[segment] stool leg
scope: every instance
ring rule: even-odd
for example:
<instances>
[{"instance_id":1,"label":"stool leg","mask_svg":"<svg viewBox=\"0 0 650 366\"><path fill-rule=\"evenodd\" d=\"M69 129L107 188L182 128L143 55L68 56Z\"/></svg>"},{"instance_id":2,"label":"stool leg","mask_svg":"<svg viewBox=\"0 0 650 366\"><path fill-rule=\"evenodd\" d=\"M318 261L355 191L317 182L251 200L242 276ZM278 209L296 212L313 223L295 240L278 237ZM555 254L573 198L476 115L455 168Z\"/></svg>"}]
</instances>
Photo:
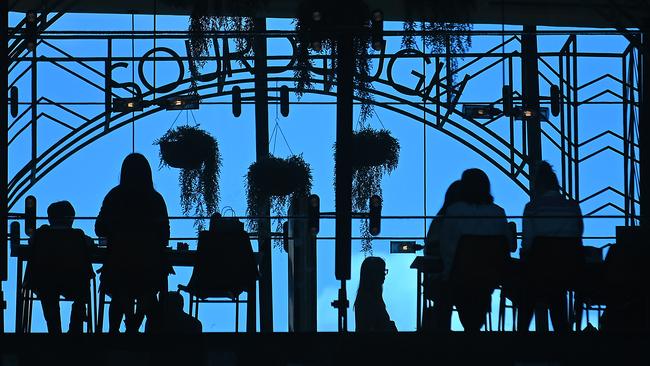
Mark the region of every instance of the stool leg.
<instances>
[{"instance_id":1,"label":"stool leg","mask_svg":"<svg viewBox=\"0 0 650 366\"><path fill-rule=\"evenodd\" d=\"M236 310L235 319L235 332L238 333L239 331L239 297L238 295L235 299Z\"/></svg>"},{"instance_id":2,"label":"stool leg","mask_svg":"<svg viewBox=\"0 0 650 366\"><path fill-rule=\"evenodd\" d=\"M92 320L96 322L97 316L97 291L96 280L94 276L92 279ZM94 330L96 331L96 323L94 324L95 328Z\"/></svg>"},{"instance_id":3,"label":"stool leg","mask_svg":"<svg viewBox=\"0 0 650 366\"><path fill-rule=\"evenodd\" d=\"M487 315L486 330L491 332L493 330L492 325L492 316L491 309L492 305L490 300L490 307L488 308Z\"/></svg>"},{"instance_id":4,"label":"stool leg","mask_svg":"<svg viewBox=\"0 0 650 366\"><path fill-rule=\"evenodd\" d=\"M27 320L27 324L26 333L31 333L32 317L33 307L34 295L32 291L28 291L28 295L29 299L27 305L28 303Z\"/></svg>"},{"instance_id":5,"label":"stool leg","mask_svg":"<svg viewBox=\"0 0 650 366\"><path fill-rule=\"evenodd\" d=\"M498 330L501 331L505 331L505 297L502 290L500 292L500 298L498 314Z\"/></svg>"},{"instance_id":6,"label":"stool leg","mask_svg":"<svg viewBox=\"0 0 650 366\"><path fill-rule=\"evenodd\" d=\"M105 310L105 292L100 289L99 296L99 306L97 318L96 331L98 333L103 333L104 312Z\"/></svg>"}]
</instances>

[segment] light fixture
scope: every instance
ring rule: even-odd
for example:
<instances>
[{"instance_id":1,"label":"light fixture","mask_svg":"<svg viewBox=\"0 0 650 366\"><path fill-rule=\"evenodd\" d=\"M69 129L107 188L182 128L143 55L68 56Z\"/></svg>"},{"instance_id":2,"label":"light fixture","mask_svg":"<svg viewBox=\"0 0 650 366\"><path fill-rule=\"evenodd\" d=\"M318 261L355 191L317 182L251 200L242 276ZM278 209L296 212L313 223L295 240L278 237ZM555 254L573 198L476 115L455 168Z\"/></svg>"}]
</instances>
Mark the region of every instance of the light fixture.
<instances>
[{"instance_id":1,"label":"light fixture","mask_svg":"<svg viewBox=\"0 0 650 366\"><path fill-rule=\"evenodd\" d=\"M468 117L475 119L491 119L501 114L503 112L491 105L485 104L487 105L475 104L463 104L463 114Z\"/></svg>"},{"instance_id":2,"label":"light fixture","mask_svg":"<svg viewBox=\"0 0 650 366\"><path fill-rule=\"evenodd\" d=\"M516 120L527 120L538 116L540 120L544 121L548 121L549 113L549 107L542 107L537 111L532 108L524 108L519 106L513 109L513 114Z\"/></svg>"},{"instance_id":3,"label":"light fixture","mask_svg":"<svg viewBox=\"0 0 650 366\"><path fill-rule=\"evenodd\" d=\"M311 43L311 48L316 51L320 52L322 49L322 45L321 41L317 40L316 40L312 42Z\"/></svg>"},{"instance_id":4,"label":"light fixture","mask_svg":"<svg viewBox=\"0 0 650 366\"><path fill-rule=\"evenodd\" d=\"M390 241L390 253L395 254L417 253L415 252L421 250L425 247L419 243L418 245L415 241Z\"/></svg>"},{"instance_id":5,"label":"light fixture","mask_svg":"<svg viewBox=\"0 0 650 366\"><path fill-rule=\"evenodd\" d=\"M372 12L371 23L371 42L372 48L376 51L381 51L383 47L384 43L383 34L383 12L380 10L376 10Z\"/></svg>"},{"instance_id":6,"label":"light fixture","mask_svg":"<svg viewBox=\"0 0 650 366\"><path fill-rule=\"evenodd\" d=\"M199 100L198 96L192 95L180 95L172 97L166 99L163 105L167 110L182 110L199 109Z\"/></svg>"},{"instance_id":7,"label":"light fixture","mask_svg":"<svg viewBox=\"0 0 650 366\"><path fill-rule=\"evenodd\" d=\"M381 10L377 9L372 12L372 18L373 22L381 22L385 19L383 17L383 13Z\"/></svg>"},{"instance_id":8,"label":"light fixture","mask_svg":"<svg viewBox=\"0 0 650 366\"><path fill-rule=\"evenodd\" d=\"M113 98L113 111L118 113L127 112L142 111L145 107L144 103L141 99L137 98Z\"/></svg>"},{"instance_id":9,"label":"light fixture","mask_svg":"<svg viewBox=\"0 0 650 366\"><path fill-rule=\"evenodd\" d=\"M25 43L28 50L32 51L36 48L38 31L38 23L37 25L38 20L37 13L33 11L28 11L25 16Z\"/></svg>"}]
</instances>

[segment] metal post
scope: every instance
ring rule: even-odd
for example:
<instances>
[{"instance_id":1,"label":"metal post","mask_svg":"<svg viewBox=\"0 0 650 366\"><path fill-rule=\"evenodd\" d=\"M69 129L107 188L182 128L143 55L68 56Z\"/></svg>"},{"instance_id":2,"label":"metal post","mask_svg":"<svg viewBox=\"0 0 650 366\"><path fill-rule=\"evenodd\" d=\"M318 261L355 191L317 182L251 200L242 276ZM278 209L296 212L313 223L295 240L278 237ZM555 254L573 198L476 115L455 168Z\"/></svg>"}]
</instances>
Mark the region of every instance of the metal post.
<instances>
[{"instance_id":1,"label":"metal post","mask_svg":"<svg viewBox=\"0 0 650 366\"><path fill-rule=\"evenodd\" d=\"M0 334L4 334L4 314L6 306L3 289L3 283L7 280L8 260L7 242L8 212L8 112L7 104L8 102L8 41L7 37L8 33L8 1L0 1L0 33L2 36L0 39L0 234L3 238L0 250Z\"/></svg>"},{"instance_id":2,"label":"metal post","mask_svg":"<svg viewBox=\"0 0 650 366\"><path fill-rule=\"evenodd\" d=\"M643 33L641 52L642 56L642 67L639 79L640 96L641 100L640 109L640 115L638 123L640 164L639 163L640 191L640 208L641 226L645 231L650 225L647 223L650 222L646 217L650 214L650 158L648 151L647 143L643 145L646 142L650 141L650 93L645 92L648 88L650 64L650 58L648 44L647 44L650 39L650 34L646 28Z\"/></svg>"},{"instance_id":3,"label":"metal post","mask_svg":"<svg viewBox=\"0 0 650 366\"><path fill-rule=\"evenodd\" d=\"M524 120L526 135L525 137L526 141L529 170L529 183L530 193L532 196L534 187L533 185L535 173L534 169L537 163L542 160L541 133L540 117L538 62L536 30L536 26L524 26L522 38L522 81L523 103L524 110L525 109L534 111L533 116ZM545 309L539 308L535 308L535 315L536 331L548 330L548 323Z\"/></svg>"},{"instance_id":4,"label":"metal post","mask_svg":"<svg viewBox=\"0 0 650 366\"><path fill-rule=\"evenodd\" d=\"M267 46L266 36L258 34L266 31L266 18L254 18L254 28L257 34L254 38L254 56L255 66L254 70L255 100L256 144L256 157L258 161L267 158L269 154L268 106ZM264 217L258 220L258 228L259 234L258 241L261 258L260 267L259 296L260 318L260 331L265 332L273 332L273 305L272 282L272 256L270 212L270 203L268 199L261 207L260 215Z\"/></svg>"},{"instance_id":5,"label":"metal post","mask_svg":"<svg viewBox=\"0 0 650 366\"><path fill-rule=\"evenodd\" d=\"M526 136L528 152L530 181L529 185L532 191L532 184L534 173L534 167L542 158L541 135L541 130L539 113L539 87L537 45L536 30L536 26L523 26L522 45L522 81L523 103L524 108L532 110L536 112L532 117L525 120L526 128Z\"/></svg>"},{"instance_id":6,"label":"metal post","mask_svg":"<svg viewBox=\"0 0 650 366\"><path fill-rule=\"evenodd\" d=\"M337 304L339 317L339 331L347 331L347 298L345 281L350 279L351 269L351 233L352 225L351 221L352 199L352 169L350 157L351 151L353 108L353 38L351 34L343 34L337 42L337 123L336 134L337 142L335 172L336 239L335 244L336 255L335 260L335 271L336 279L341 281L341 287Z\"/></svg>"}]
</instances>

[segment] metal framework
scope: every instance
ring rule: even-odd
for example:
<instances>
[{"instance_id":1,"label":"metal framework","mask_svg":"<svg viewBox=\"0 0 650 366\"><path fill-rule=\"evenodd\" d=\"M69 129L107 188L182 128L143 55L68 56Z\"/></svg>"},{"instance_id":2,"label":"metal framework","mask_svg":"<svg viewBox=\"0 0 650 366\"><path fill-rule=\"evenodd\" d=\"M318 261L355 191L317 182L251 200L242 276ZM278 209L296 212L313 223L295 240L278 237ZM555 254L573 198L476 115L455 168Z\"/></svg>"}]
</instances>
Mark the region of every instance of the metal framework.
<instances>
[{"instance_id":1,"label":"metal framework","mask_svg":"<svg viewBox=\"0 0 650 366\"><path fill-rule=\"evenodd\" d=\"M579 52L578 45L579 32L537 32L530 28L523 31L495 32L472 32L474 36L499 35L504 38L484 53L467 53L454 71L446 65L450 58L459 56L448 53L426 53L419 50L385 48L373 57L376 71L372 77L374 88L367 90L372 99L361 100L339 79L337 85L327 56L313 55L316 87L308 92L338 102L341 120L351 116L353 103L372 103L376 107L400 114L454 139L491 163L525 192L529 191L531 163L554 154L558 156L561 184L567 195L584 205L595 205L585 216L595 215L609 207L623 214L625 225L637 225L639 221L640 194L639 179L639 125L641 58L638 44L630 43L623 52ZM295 92L293 72L297 68L294 52L267 55L266 44L267 39L283 39L295 53L296 38L293 32L266 30L264 20L256 20L257 32L253 33L255 57L229 49L229 39L239 34L225 32L212 34L219 48L217 53L207 59L209 68L216 66L216 72L205 74L184 71L193 69L194 61L183 48L156 47L138 56L115 55L114 50L117 40L153 39L158 42L188 39L187 32L140 31L136 32L60 32L47 30L65 13L44 14L39 15L40 33L36 47L29 51L25 39L24 20L9 29L7 91L13 86L28 85L20 88L19 115L8 119L6 147L8 151L23 135L29 136L29 162L8 178L6 206L10 212L32 187L66 160L91 144L121 128L138 122L164 109L161 105L169 97L197 92L203 104L228 103L234 86L240 86L243 99L256 104L257 158L268 155L268 95L278 92L283 84ZM504 101L500 97L490 100L470 101L463 97L467 91L479 84L481 75L503 70L504 84L513 86L515 104L548 103L548 98L534 96L531 91L542 92L552 84L560 87L561 107L558 117L542 118L536 125L499 114L488 120L479 120L465 114L462 109L464 102L498 106ZM41 65L53 65L59 72L70 75L97 92L98 100L94 102L59 100L43 96L38 89ZM619 186L607 186L592 192L580 192L581 165L606 153L619 154L622 161L619 173L623 183ZM589 137L580 134L580 111L591 105L620 105L622 133L610 126ZM416 84L407 86L394 81L395 71L403 59L418 59L424 64L442 65L432 77L413 69ZM178 80L163 86L149 81L143 69L148 62L177 64ZM578 65L584 58L617 60L619 67L583 82ZM528 42L543 34L566 34L566 43L557 51L540 51ZM151 106L140 113L113 111L113 99L133 96L149 102ZM102 42L106 53L98 55L74 55L69 43L81 39ZM68 129L66 135L44 147L38 126L43 123L56 123ZM136 64L138 78L127 82L115 79L116 69L128 69ZM263 328L272 330L272 321L268 320L272 304L262 305L261 322L269 322ZM531 69L535 83L528 85L517 85ZM99 113L88 113L77 108L83 104L102 108ZM270 236L259 240L267 243L267 266L270 274ZM342 290L349 277L349 269L339 274L337 268L337 278L342 280ZM404 32L386 32L389 43L401 36ZM268 60L287 62L285 66L266 66ZM270 281L266 297L261 289L260 301L270 301ZM613 34L608 31L590 31L590 35ZM618 200L608 199L613 191ZM640 36L632 31L631 38ZM199 81L195 89L192 80Z\"/></svg>"}]
</instances>

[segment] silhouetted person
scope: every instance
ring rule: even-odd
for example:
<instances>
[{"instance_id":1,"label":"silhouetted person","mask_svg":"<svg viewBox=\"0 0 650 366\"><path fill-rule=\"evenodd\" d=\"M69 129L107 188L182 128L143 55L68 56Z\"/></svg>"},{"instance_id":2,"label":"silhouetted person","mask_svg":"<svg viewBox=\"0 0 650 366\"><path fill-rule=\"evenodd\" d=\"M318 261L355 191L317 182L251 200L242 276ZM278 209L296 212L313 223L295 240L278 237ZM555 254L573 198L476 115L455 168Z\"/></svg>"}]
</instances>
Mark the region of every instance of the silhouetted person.
<instances>
[{"instance_id":1,"label":"silhouetted person","mask_svg":"<svg viewBox=\"0 0 650 366\"><path fill-rule=\"evenodd\" d=\"M147 333L154 332L168 334L198 334L202 333L202 326L201 322L183 311L184 303L183 296L177 292L168 292L165 303L162 306L162 310L160 316L156 319L148 319L145 328Z\"/></svg>"},{"instance_id":2,"label":"silhouetted person","mask_svg":"<svg viewBox=\"0 0 650 366\"><path fill-rule=\"evenodd\" d=\"M360 272L360 280L356 298L354 304L356 328L356 332L392 332L397 331L395 324L390 318L383 300L383 285L387 272L384 260L378 257L370 257L364 259Z\"/></svg>"},{"instance_id":3,"label":"silhouetted person","mask_svg":"<svg viewBox=\"0 0 650 366\"><path fill-rule=\"evenodd\" d=\"M525 205L523 224L521 258L525 262L536 237L555 237L582 238L583 224L581 209L576 201L565 198L560 191L560 186L556 175L548 162L542 161L537 165L533 182L533 193L531 201ZM568 321L566 291L558 290L544 296L548 304L553 326L556 331L567 331L569 327ZM519 306L518 327L519 331L527 331L531 320L535 301L535 294L527 293ZM538 314L546 317L545 311ZM546 324L546 318L539 324ZM550 267L554 263L548 263Z\"/></svg>"},{"instance_id":4,"label":"silhouetted person","mask_svg":"<svg viewBox=\"0 0 650 366\"><path fill-rule=\"evenodd\" d=\"M121 170L120 184L112 189L105 198L95 225L96 235L107 238L108 255L101 274L101 289L112 298L109 310L109 332L118 333L124 315L127 332L137 332L145 315L149 318L154 315L157 304L156 295L161 288L166 289L166 278L170 269L165 253L170 233L167 209L163 197L154 189L150 165L144 156L135 152L125 158ZM135 310L136 299L138 304Z\"/></svg>"},{"instance_id":5,"label":"silhouetted person","mask_svg":"<svg viewBox=\"0 0 650 366\"><path fill-rule=\"evenodd\" d=\"M460 201L448 206L440 228L440 234L441 252L443 264L443 277L448 279L453 265L459 240L463 235L498 236L503 236L510 246L511 251L516 250L516 243L512 238L512 233L508 225L504 209L495 204L491 192L489 178L481 169L469 169L463 172L461 179L461 194ZM460 297L453 300L458 310L459 316L465 330L479 331L485 320L485 315L490 304L491 296L491 291L484 293L465 293ZM451 309L451 301L443 301L441 305ZM447 300L452 295L447 293Z\"/></svg>"},{"instance_id":6,"label":"silhouetted person","mask_svg":"<svg viewBox=\"0 0 650 366\"><path fill-rule=\"evenodd\" d=\"M437 217L433 219L427 232L424 251L425 255L440 256L440 228L442 220L448 208L453 204L460 201L462 197L461 188L461 180L456 180L448 188L445 195L443 204L437 214Z\"/></svg>"},{"instance_id":7,"label":"silhouetted person","mask_svg":"<svg viewBox=\"0 0 650 366\"><path fill-rule=\"evenodd\" d=\"M83 329L83 323L86 316L86 305L90 301L89 281L94 275L90 258L90 249L91 241L82 230L72 228L75 212L70 202L61 200L50 205L47 210L49 225L44 225L38 229L30 240L31 251L31 258L26 275L26 285L36 293L40 300L49 333L61 333L60 305L59 307L60 296L73 301L71 310L69 328L69 333L81 333Z\"/></svg>"},{"instance_id":8,"label":"silhouetted person","mask_svg":"<svg viewBox=\"0 0 650 366\"><path fill-rule=\"evenodd\" d=\"M427 274L425 281L426 293L428 297L434 300L433 314L433 327L438 330L450 330L451 324L451 304L448 303L449 299L440 293L446 291L443 279L440 273ZM461 200L461 182L458 180L452 183L448 188L445 195L443 204L437 214L437 217L433 219L427 232L424 251L425 255L440 257L440 229L444 216L449 206Z\"/></svg>"}]
</instances>

